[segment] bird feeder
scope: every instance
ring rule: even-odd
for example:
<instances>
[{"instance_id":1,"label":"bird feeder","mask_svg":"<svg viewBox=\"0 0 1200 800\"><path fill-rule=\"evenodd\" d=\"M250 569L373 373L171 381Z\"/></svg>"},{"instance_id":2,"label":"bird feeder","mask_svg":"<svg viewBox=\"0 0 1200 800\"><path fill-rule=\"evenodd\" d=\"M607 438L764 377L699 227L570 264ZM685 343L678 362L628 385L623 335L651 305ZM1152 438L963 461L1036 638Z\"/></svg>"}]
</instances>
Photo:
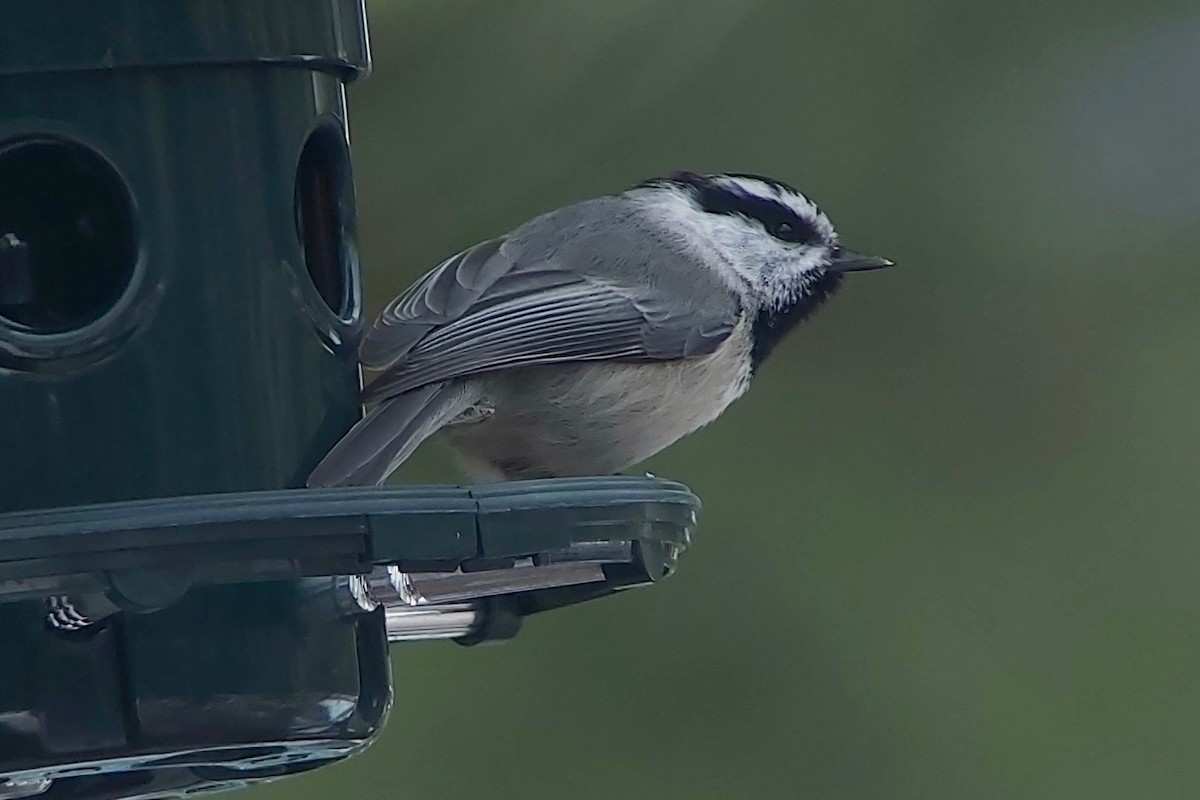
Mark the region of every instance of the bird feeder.
<instances>
[{"instance_id":1,"label":"bird feeder","mask_svg":"<svg viewBox=\"0 0 1200 800\"><path fill-rule=\"evenodd\" d=\"M511 636L523 616L655 581L671 571L695 524L698 501L684 486L649 478L572 479L467 487L302 488L307 472L360 416L357 344L363 317L343 88L370 69L362 0L108 0L68 4L11 0L0 33L0 475L0 798L151 798L230 788L315 768L360 751L380 732L391 702L388 643L447 637L465 644Z\"/></svg>"}]
</instances>

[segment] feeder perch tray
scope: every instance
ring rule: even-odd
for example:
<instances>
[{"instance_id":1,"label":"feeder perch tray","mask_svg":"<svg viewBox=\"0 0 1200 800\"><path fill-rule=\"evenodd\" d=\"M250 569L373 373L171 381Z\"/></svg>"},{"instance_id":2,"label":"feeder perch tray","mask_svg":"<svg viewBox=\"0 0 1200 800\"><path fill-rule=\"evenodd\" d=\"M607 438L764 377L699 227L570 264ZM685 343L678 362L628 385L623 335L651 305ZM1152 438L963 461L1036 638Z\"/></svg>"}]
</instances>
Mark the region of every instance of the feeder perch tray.
<instances>
[{"instance_id":1,"label":"feeder perch tray","mask_svg":"<svg viewBox=\"0 0 1200 800\"><path fill-rule=\"evenodd\" d=\"M654 478L615 477L517 482L483 486L303 489L157 499L0 514L0 627L10 634L0 666L0 720L26 714L25 726L0 724L0 797L147 798L226 788L313 768L356 752L374 737L391 700L386 657L374 657L392 641L448 637L466 645L513 636L522 617L657 581L672 571L696 524L699 501L684 485ZM304 665L341 658L337 637L348 637L357 664L318 663L307 676L280 677L271 660ZM330 686L328 676L350 672L345 687ZM226 741L230 730L240 732L241 742Z\"/></svg>"}]
</instances>

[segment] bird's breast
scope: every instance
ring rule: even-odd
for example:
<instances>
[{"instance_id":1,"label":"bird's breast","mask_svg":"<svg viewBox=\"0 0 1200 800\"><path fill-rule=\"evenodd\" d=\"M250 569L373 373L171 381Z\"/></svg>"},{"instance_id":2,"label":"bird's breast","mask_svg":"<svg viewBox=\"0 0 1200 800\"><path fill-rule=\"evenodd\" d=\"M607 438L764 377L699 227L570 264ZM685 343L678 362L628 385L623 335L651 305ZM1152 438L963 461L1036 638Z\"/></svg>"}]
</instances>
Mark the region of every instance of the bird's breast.
<instances>
[{"instance_id":1,"label":"bird's breast","mask_svg":"<svg viewBox=\"0 0 1200 800\"><path fill-rule=\"evenodd\" d=\"M715 353L701 358L649 363L602 362L520 368L478 378L476 385L490 413L484 419L448 427L445 432L474 476L514 478L611 474L647 458L713 420L747 390L751 375L749 324L741 323Z\"/></svg>"}]
</instances>

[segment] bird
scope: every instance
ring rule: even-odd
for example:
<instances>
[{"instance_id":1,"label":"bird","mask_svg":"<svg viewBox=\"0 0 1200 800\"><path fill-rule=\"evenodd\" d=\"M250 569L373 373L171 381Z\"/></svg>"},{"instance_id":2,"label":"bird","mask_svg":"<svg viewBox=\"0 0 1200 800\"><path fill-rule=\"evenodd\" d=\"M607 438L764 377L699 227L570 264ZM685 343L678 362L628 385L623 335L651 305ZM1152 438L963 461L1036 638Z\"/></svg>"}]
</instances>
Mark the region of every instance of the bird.
<instances>
[{"instance_id":1,"label":"bird","mask_svg":"<svg viewBox=\"0 0 1200 800\"><path fill-rule=\"evenodd\" d=\"M617 193L580 201L538 216L502 236L484 241L443 261L387 305L359 344L360 365L381 374L362 393L366 414L321 460L306 480L309 487L379 485L427 439L436 434L448 443L465 475L479 483L619 474L716 419L746 392L755 374L780 341L839 290L847 273L891 267L892 261L843 248L830 220L813 201L785 182L756 174L675 172Z\"/></svg>"}]
</instances>

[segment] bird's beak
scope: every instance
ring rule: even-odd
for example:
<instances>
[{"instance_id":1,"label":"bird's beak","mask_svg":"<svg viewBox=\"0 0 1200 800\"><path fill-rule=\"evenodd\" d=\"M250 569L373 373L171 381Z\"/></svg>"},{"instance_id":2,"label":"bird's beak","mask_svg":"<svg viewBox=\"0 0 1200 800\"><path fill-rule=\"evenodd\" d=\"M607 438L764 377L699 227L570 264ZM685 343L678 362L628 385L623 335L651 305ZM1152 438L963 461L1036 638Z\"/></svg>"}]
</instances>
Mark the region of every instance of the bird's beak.
<instances>
[{"instance_id":1,"label":"bird's beak","mask_svg":"<svg viewBox=\"0 0 1200 800\"><path fill-rule=\"evenodd\" d=\"M839 247L834 249L829 267L829 271L841 273L847 272L875 270L893 266L894 262L886 258L866 255Z\"/></svg>"}]
</instances>

